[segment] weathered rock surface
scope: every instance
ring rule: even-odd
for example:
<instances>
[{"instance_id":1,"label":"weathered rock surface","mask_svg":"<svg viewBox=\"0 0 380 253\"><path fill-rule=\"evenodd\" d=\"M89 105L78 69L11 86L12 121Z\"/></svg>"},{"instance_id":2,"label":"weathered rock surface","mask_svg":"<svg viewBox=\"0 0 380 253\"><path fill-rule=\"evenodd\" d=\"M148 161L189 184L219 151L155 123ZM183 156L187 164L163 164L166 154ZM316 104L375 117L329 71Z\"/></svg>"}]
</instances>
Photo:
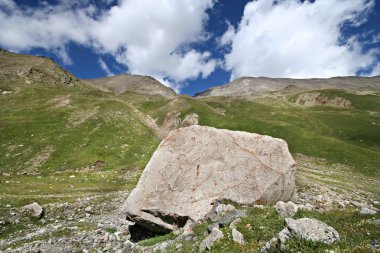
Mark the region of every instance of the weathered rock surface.
<instances>
[{"instance_id":1,"label":"weathered rock surface","mask_svg":"<svg viewBox=\"0 0 380 253\"><path fill-rule=\"evenodd\" d=\"M34 202L34 203L24 206L21 208L22 210L27 212L31 214L33 217L38 218L42 218L44 214L44 210L43 207L38 204L39 203Z\"/></svg>"},{"instance_id":2,"label":"weathered rock surface","mask_svg":"<svg viewBox=\"0 0 380 253\"><path fill-rule=\"evenodd\" d=\"M291 198L295 190L294 176L295 172L295 163L288 150L287 144L283 140L251 133L230 131L200 126L193 126L172 131L160 145L153 155L145 169L136 187L126 201L125 208L128 219L152 231L163 232L169 232L185 225L186 221L190 218L195 221L201 219L213 208L212 204L217 200L228 199L241 204L265 203L272 204L280 200L287 201Z\"/></svg>"},{"instance_id":3,"label":"weathered rock surface","mask_svg":"<svg viewBox=\"0 0 380 253\"><path fill-rule=\"evenodd\" d=\"M377 211L371 208L367 207L362 207L361 211L359 212L362 214L369 215L373 215L377 214Z\"/></svg>"},{"instance_id":4,"label":"weathered rock surface","mask_svg":"<svg viewBox=\"0 0 380 253\"><path fill-rule=\"evenodd\" d=\"M282 201L278 201L275 206L275 209L279 215L283 217L283 218L287 218L292 217L296 214L298 210L298 206L292 202L290 201L286 203Z\"/></svg>"},{"instance_id":5,"label":"weathered rock surface","mask_svg":"<svg viewBox=\"0 0 380 253\"><path fill-rule=\"evenodd\" d=\"M218 229L219 228L214 227L209 235L202 241L200 245L200 250L198 251L202 252L206 250L206 249L210 250L215 242L223 238L224 237L223 232Z\"/></svg>"},{"instance_id":6,"label":"weathered rock surface","mask_svg":"<svg viewBox=\"0 0 380 253\"><path fill-rule=\"evenodd\" d=\"M349 100L346 99L341 97L329 98L322 95L318 92L311 92L307 93L304 93L298 96L297 100L296 98L296 103L305 106L328 106L344 108L349 108L353 105L352 104Z\"/></svg>"},{"instance_id":7,"label":"weathered rock surface","mask_svg":"<svg viewBox=\"0 0 380 253\"><path fill-rule=\"evenodd\" d=\"M340 240L339 233L335 229L320 221L315 219L309 218L303 218L296 220L290 218L285 219L287 223L287 227L279 233L279 238L282 243L286 242L287 239L292 236L296 236L296 237L315 242L320 242L330 244Z\"/></svg>"}]
</instances>

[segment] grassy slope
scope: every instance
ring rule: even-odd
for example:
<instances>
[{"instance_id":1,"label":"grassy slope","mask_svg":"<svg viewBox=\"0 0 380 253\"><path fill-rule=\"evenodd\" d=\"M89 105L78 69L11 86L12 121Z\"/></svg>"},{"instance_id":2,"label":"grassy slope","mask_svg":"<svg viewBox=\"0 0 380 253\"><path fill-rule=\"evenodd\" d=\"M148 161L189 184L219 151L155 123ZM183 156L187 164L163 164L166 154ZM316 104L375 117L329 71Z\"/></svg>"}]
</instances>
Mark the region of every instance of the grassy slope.
<instances>
[{"instance_id":1,"label":"grassy slope","mask_svg":"<svg viewBox=\"0 0 380 253\"><path fill-rule=\"evenodd\" d=\"M47 147L53 147L53 151L41 165L31 170L39 175L22 175L0 176L0 212L8 212L4 205L20 206L35 201L42 203L69 201L83 195L131 189L136 184L139 174L148 161L159 142L152 132L139 120L125 103L121 103L111 95L93 90L83 86L69 87L53 84L49 80L27 85L20 85L21 89L16 93L0 96L0 173L4 172L13 174L30 170ZM193 112L199 115L201 125L260 133L282 138L286 140L292 153L302 153L309 156L325 158L328 162L347 164L357 172L368 177L378 177L380 169L378 163L380 159L380 95L354 95L339 91L326 90L322 92L327 96L342 96L352 101L354 109L341 109L325 107L308 108L297 106L291 102L292 97L287 98L272 96L253 101L234 98L216 98L194 99L182 97L174 101L169 101L156 96L147 96L130 93L123 94L118 98L132 103L141 111L152 116L160 125L169 111L176 110L181 111L181 117ZM261 235L258 230L246 231L241 228L250 243L245 250L257 249L283 227L283 221L276 216L262 220L271 230ZM348 210L342 217L355 223L349 228L345 228L347 222L334 222L340 215L334 214L317 217L347 234L357 231L365 233L365 229L376 230L369 226L360 223L361 218ZM368 244L369 237L362 238L359 236L338 245L335 249L347 250L354 244L361 246ZM0 89L9 90L17 90L18 80L9 81L9 75L0 79ZM229 239L221 242L215 249L241 249ZM292 248L302 251L311 251L315 246L292 241ZM89 172L84 169L99 160L106 162L106 166ZM261 211L254 211L248 219L256 219L262 216ZM70 100L69 104L59 107L59 103L66 98ZM248 220L243 222L255 224Z\"/></svg>"}]
</instances>

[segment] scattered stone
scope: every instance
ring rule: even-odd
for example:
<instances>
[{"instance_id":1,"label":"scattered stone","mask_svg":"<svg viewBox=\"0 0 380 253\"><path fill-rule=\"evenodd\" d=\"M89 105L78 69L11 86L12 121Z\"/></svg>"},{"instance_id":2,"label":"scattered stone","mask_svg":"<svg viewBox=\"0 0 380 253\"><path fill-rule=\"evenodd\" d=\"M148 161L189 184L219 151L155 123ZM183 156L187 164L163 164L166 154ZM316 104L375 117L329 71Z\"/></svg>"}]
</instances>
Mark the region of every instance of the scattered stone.
<instances>
[{"instance_id":1,"label":"scattered stone","mask_svg":"<svg viewBox=\"0 0 380 253\"><path fill-rule=\"evenodd\" d=\"M93 207L91 206L89 206L85 208L85 212L91 214L93 214Z\"/></svg>"},{"instance_id":2,"label":"scattered stone","mask_svg":"<svg viewBox=\"0 0 380 253\"><path fill-rule=\"evenodd\" d=\"M372 223L372 224L380 226L380 219L374 219L376 220L371 220L370 223Z\"/></svg>"},{"instance_id":3,"label":"scattered stone","mask_svg":"<svg viewBox=\"0 0 380 253\"><path fill-rule=\"evenodd\" d=\"M227 199L245 205L253 204L258 202L271 204L281 200L286 201L290 200L295 190L294 176L295 172L295 163L289 152L287 144L283 140L251 133L232 131L202 126L191 126L172 131L161 143L146 167L136 187L129 196L125 205L127 219L149 230L157 232L170 232L184 226L189 218L195 221L202 219L212 208L211 203L221 199Z\"/></svg>"},{"instance_id":4,"label":"scattered stone","mask_svg":"<svg viewBox=\"0 0 380 253\"><path fill-rule=\"evenodd\" d=\"M309 218L303 218L296 220L290 218L286 218L287 227L279 233L279 239L283 244L289 237L294 236L307 240L315 242L320 242L330 244L340 240L339 234L335 229L320 221L315 219Z\"/></svg>"},{"instance_id":5,"label":"scattered stone","mask_svg":"<svg viewBox=\"0 0 380 253\"><path fill-rule=\"evenodd\" d=\"M226 215L222 217L223 218L218 221L219 226L222 227L222 228L227 226L232 223L235 219L248 216L246 210L235 210L234 212Z\"/></svg>"},{"instance_id":6,"label":"scattered stone","mask_svg":"<svg viewBox=\"0 0 380 253\"><path fill-rule=\"evenodd\" d=\"M278 201L275 206L275 209L280 216L284 218L287 218L292 217L296 214L298 210L298 206L292 202L290 201L286 203L282 201Z\"/></svg>"},{"instance_id":7,"label":"scattered stone","mask_svg":"<svg viewBox=\"0 0 380 253\"><path fill-rule=\"evenodd\" d=\"M219 204L215 209L216 214L220 216L224 215L228 213L230 213L236 210L236 209L233 205L229 204L227 205L223 204Z\"/></svg>"},{"instance_id":8,"label":"scattered stone","mask_svg":"<svg viewBox=\"0 0 380 253\"><path fill-rule=\"evenodd\" d=\"M362 207L361 211L360 212L361 214L368 215L373 215L377 214L377 211L372 209L368 207Z\"/></svg>"},{"instance_id":9,"label":"scattered stone","mask_svg":"<svg viewBox=\"0 0 380 253\"><path fill-rule=\"evenodd\" d=\"M184 227L183 228L183 235L190 235L194 233L193 228L195 225L195 224L190 218L186 223Z\"/></svg>"},{"instance_id":10,"label":"scattered stone","mask_svg":"<svg viewBox=\"0 0 380 253\"><path fill-rule=\"evenodd\" d=\"M213 228L218 228L219 230L219 224L217 223L213 223L215 224L212 224L208 226L207 225L207 229L208 233L211 233Z\"/></svg>"},{"instance_id":11,"label":"scattered stone","mask_svg":"<svg viewBox=\"0 0 380 253\"><path fill-rule=\"evenodd\" d=\"M44 213L44 208L41 206L36 202L33 203L25 206L24 206L21 208L22 210L27 212L31 214L34 218L39 218L39 219L43 217Z\"/></svg>"},{"instance_id":12,"label":"scattered stone","mask_svg":"<svg viewBox=\"0 0 380 253\"><path fill-rule=\"evenodd\" d=\"M219 230L220 229L214 227L209 235L201 242L200 247L200 252L202 252L206 250L211 250L212 247L215 242L223 238L224 237L223 232Z\"/></svg>"},{"instance_id":13,"label":"scattered stone","mask_svg":"<svg viewBox=\"0 0 380 253\"><path fill-rule=\"evenodd\" d=\"M308 211L312 211L314 210L314 206L312 204L308 203L304 205L300 205L299 208L301 210Z\"/></svg>"},{"instance_id":14,"label":"scattered stone","mask_svg":"<svg viewBox=\"0 0 380 253\"><path fill-rule=\"evenodd\" d=\"M234 220L234 222L233 220L229 226L230 229L236 228L236 226L241 220L242 219L238 218Z\"/></svg>"},{"instance_id":15,"label":"scattered stone","mask_svg":"<svg viewBox=\"0 0 380 253\"><path fill-rule=\"evenodd\" d=\"M274 237L276 238L273 238L269 241L260 249L260 253L265 253L269 251L271 247L277 243L278 239L279 238Z\"/></svg>"},{"instance_id":16,"label":"scattered stone","mask_svg":"<svg viewBox=\"0 0 380 253\"><path fill-rule=\"evenodd\" d=\"M244 245L246 243L244 239L244 237L235 227L234 229L233 227L232 232L233 241L241 245Z\"/></svg>"}]
</instances>

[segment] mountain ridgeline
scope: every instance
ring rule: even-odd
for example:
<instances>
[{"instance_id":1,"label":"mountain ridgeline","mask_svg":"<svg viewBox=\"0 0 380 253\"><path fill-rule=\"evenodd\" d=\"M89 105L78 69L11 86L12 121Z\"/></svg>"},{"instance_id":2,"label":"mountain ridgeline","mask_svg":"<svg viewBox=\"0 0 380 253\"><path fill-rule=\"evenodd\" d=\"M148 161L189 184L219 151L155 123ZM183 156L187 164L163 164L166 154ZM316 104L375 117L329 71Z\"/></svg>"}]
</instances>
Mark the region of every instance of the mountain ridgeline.
<instances>
[{"instance_id":1,"label":"mountain ridgeline","mask_svg":"<svg viewBox=\"0 0 380 253\"><path fill-rule=\"evenodd\" d=\"M151 77L132 75L124 75L88 80L79 79L48 58L13 53L0 49L0 252L130 252L134 246L137 252L196 252L211 247L209 243L213 236L220 240L212 246L211 252L258 252L266 247L274 252L283 252L279 245L271 245L273 238L281 234L287 235L286 244L290 252L370 252L378 246L380 209L380 77L339 77L327 79L240 78L228 84L212 88L193 97L180 95ZM265 189L269 181L260 179L271 173L276 174L287 167L292 180L288 191L295 194L295 203L276 203L276 209L270 206L250 206L238 211L229 203L215 203L214 212L222 214L229 210L241 215L228 226L226 222L220 230L212 223L207 222L186 226L189 217L167 213L154 208L156 204L167 204L168 212L177 204L179 214L184 206L173 197L185 192L174 188L182 184L189 198L185 202L189 211L196 213L192 201L201 201L197 208L210 207L210 203L202 202L209 192L224 195L231 189L243 189L245 196L236 191L235 200L254 197L249 191L260 185ZM159 217L165 223L173 226L173 233L165 234L134 231L138 244L127 240L133 240L123 203L134 188L146 193L136 207L137 213L129 212L130 219L143 223L139 215ZM335 238L333 244L313 243L294 238L298 224L304 222L309 231L322 224L310 217L325 222L321 233L326 236L327 228ZM278 172L268 169L268 163L250 159L258 153L277 164L279 160L274 153L286 149L288 164L278 163ZM273 195L265 193L261 199L276 201L282 189L271 187ZM146 184L135 187L145 167L145 174L153 175L155 182L144 176ZM257 140L275 140L269 136L284 139L276 141L284 148L275 147ZM285 221L277 212L281 208L295 216ZM248 157L245 162L229 160L231 152L237 157ZM224 192L213 178L214 173L228 190ZM262 169L262 177L255 178L258 167ZM258 150L249 150L259 143L263 143ZM158 192L165 198L150 198ZM278 188L285 180L273 181ZM215 164L220 168L216 174L212 169ZM171 152L183 152L169 158ZM174 229L184 225L183 231ZM241 136L249 137L244 141Z\"/></svg>"}]
</instances>

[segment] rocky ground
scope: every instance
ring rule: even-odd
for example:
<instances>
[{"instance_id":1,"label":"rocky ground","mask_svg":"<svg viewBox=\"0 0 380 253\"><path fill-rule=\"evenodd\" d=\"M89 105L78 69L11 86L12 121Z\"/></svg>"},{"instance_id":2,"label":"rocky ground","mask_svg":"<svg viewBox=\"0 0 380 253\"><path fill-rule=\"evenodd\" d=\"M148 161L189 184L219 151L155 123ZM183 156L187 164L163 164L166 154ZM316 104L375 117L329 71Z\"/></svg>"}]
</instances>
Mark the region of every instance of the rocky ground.
<instances>
[{"instance_id":1,"label":"rocky ground","mask_svg":"<svg viewBox=\"0 0 380 253\"><path fill-rule=\"evenodd\" d=\"M139 242L134 244L130 242L130 236L128 230L129 223L126 219L122 206L129 193L124 191L79 197L75 202L44 204L44 213L41 218L35 217L21 208L8 205L0 207L7 214L0 218L1 230L0 251L5 252L131 252L132 248L134 252L187 252L188 248L183 248L184 243L194 245L192 250L197 251L199 247L207 248L222 235L215 229L209 227L210 235L206 236L205 231L200 235L193 232L191 226L168 235ZM333 210L353 209L364 215L375 215L370 221L379 226L378 213L380 205L377 187L380 183L378 179L363 178L354 174L347 175L345 167L338 165L329 165L320 160L296 155L297 164L297 188L298 194L292 202L296 203L287 209L281 208L288 212L284 217L289 216L289 210L310 210L321 213ZM230 228L232 239L239 241L243 244L244 236L235 228ZM380 250L379 240L374 240L367 248L373 251ZM257 206L255 207L242 207L248 211L252 208L265 208ZM238 216L233 216L226 224L232 222ZM276 238L273 238L272 242L268 239L267 246L274 242ZM376 191L368 191L369 188ZM12 231L8 230L11 225Z\"/></svg>"}]
</instances>

